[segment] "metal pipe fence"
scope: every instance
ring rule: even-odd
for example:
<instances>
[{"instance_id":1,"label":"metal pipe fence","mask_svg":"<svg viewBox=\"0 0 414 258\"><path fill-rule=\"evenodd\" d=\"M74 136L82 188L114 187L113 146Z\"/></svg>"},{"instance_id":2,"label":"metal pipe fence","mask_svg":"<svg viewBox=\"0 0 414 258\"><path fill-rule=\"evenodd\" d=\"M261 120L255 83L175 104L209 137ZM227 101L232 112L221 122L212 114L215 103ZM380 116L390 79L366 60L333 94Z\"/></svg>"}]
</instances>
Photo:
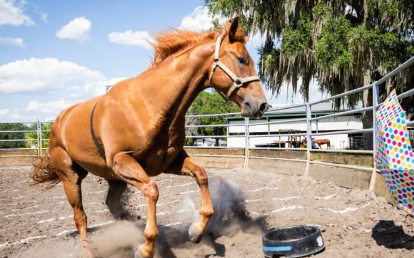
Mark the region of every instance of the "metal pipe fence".
<instances>
[{"instance_id":1,"label":"metal pipe fence","mask_svg":"<svg viewBox=\"0 0 414 258\"><path fill-rule=\"evenodd\" d=\"M194 156L235 157L244 158L244 167L249 166L249 158L262 159L279 159L306 162L305 175L308 175L310 164L322 164L341 167L358 168L372 171L375 178L376 170L373 163L371 168L315 161L311 160L311 153L323 152L348 153L363 155L372 155L372 162L374 163L376 152L374 144L372 150L346 150L342 149L328 150L312 149L312 138L316 136L339 135L372 134L372 143L375 142L375 129L376 119L375 112L384 103L379 103L378 89L383 83L414 63L414 56L404 63L374 83L333 96L309 103L290 105L273 108L266 112L264 118L256 121L241 117L239 113L206 114L200 115L186 115L186 148L210 148L223 149L236 148L244 150L243 154L238 155L214 154L194 154ZM0 157L21 156L39 156L47 149L51 122L36 122L18 123L32 125L14 130L5 130L0 128ZM319 104L324 103L368 90L373 92L372 106L322 114L313 108ZM334 119L362 113L372 111L373 126L371 128L342 130L326 130L321 132L317 127L321 120ZM249 154L255 150L306 151L306 159L294 159L275 157L262 157ZM283 114L286 110L295 112L296 116L290 119L274 120L272 116ZM207 118L210 117L221 118L222 122L213 124L199 124L198 118ZM254 141L267 138L280 139L272 146L264 146ZM414 95L414 89L410 89L398 95L399 100ZM280 129L276 131L271 126L280 125L291 129ZM210 133L200 134L201 129L210 129ZM19 134L25 138L12 138L11 134ZM229 140L239 141L233 146L229 145ZM408 121L407 126L414 126L414 121ZM266 130L257 130L261 126L267 126ZM304 126L301 130L298 125L304 121ZM293 142L299 143L306 143L295 147ZM206 141L210 141L210 145L204 145ZM282 145L282 140L287 138L286 142ZM8 134L8 138L1 135ZM29 155L23 152L30 151ZM8 142L7 149L4 144ZM302 117L297 117L300 112Z\"/></svg>"},{"instance_id":2,"label":"metal pipe fence","mask_svg":"<svg viewBox=\"0 0 414 258\"><path fill-rule=\"evenodd\" d=\"M34 122L0 122L0 126L3 128L12 127L8 130L0 129L0 158L5 157L34 157L41 156L44 150L48 149L49 135L52 122L45 122L38 121ZM19 127L20 129L14 129ZM25 129L21 129L22 127Z\"/></svg>"}]
</instances>

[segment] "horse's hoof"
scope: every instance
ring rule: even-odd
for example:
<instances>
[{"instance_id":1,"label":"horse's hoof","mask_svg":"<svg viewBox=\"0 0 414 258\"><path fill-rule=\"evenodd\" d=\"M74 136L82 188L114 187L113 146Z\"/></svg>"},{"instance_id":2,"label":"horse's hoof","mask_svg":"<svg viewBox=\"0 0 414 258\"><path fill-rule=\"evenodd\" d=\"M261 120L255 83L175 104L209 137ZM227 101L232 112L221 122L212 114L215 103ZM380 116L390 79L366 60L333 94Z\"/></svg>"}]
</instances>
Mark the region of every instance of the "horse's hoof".
<instances>
[{"instance_id":1,"label":"horse's hoof","mask_svg":"<svg viewBox=\"0 0 414 258\"><path fill-rule=\"evenodd\" d=\"M135 258L144 258L141 253L139 249L135 252L134 257Z\"/></svg>"},{"instance_id":2,"label":"horse's hoof","mask_svg":"<svg viewBox=\"0 0 414 258\"><path fill-rule=\"evenodd\" d=\"M135 253L134 258L152 258L154 255L154 253L149 252L145 250L145 246L144 245L140 245L138 249Z\"/></svg>"},{"instance_id":3,"label":"horse's hoof","mask_svg":"<svg viewBox=\"0 0 414 258\"><path fill-rule=\"evenodd\" d=\"M202 238L202 234L198 232L201 232L198 230L197 229L194 225L194 222L189 228L189 235L190 239L193 243L197 243L196 244L200 242Z\"/></svg>"}]
</instances>

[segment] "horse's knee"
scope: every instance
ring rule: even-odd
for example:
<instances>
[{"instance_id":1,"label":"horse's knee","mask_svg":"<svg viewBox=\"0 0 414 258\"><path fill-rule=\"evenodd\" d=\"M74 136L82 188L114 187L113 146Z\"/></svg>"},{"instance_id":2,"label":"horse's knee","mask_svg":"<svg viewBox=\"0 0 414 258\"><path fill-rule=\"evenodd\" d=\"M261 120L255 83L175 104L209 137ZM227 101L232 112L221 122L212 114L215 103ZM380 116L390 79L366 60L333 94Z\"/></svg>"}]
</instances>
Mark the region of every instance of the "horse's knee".
<instances>
[{"instance_id":1,"label":"horse's knee","mask_svg":"<svg viewBox=\"0 0 414 258\"><path fill-rule=\"evenodd\" d=\"M214 212L214 211L213 207L209 205L210 206L202 207L200 208L199 213L201 215L205 217L206 217L210 218L209 217L213 216Z\"/></svg>"},{"instance_id":2,"label":"horse's knee","mask_svg":"<svg viewBox=\"0 0 414 258\"><path fill-rule=\"evenodd\" d=\"M154 181L150 180L149 182L145 184L143 188L143 192L144 196L150 200L155 201L157 201L159 196L159 192L157 184Z\"/></svg>"}]
</instances>

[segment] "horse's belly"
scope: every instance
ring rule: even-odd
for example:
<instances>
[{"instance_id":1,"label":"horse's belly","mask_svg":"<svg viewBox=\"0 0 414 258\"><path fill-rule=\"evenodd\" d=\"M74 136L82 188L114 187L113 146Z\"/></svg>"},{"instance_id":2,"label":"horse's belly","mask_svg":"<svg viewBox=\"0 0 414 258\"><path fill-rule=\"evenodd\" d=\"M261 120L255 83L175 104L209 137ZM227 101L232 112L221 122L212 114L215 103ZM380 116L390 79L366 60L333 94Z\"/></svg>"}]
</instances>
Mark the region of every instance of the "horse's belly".
<instances>
[{"instance_id":1,"label":"horse's belly","mask_svg":"<svg viewBox=\"0 0 414 258\"><path fill-rule=\"evenodd\" d=\"M74 161L77 163L86 170L96 176L102 177L102 178L110 180L117 180L120 178L116 178L114 173L111 168L107 167L106 163L104 162L97 162L93 163L89 161L84 161L86 162L80 161ZM104 159L101 157L99 157L99 159Z\"/></svg>"},{"instance_id":2,"label":"horse's belly","mask_svg":"<svg viewBox=\"0 0 414 258\"><path fill-rule=\"evenodd\" d=\"M164 150L160 150L152 152L149 156L144 159L144 163L142 164L141 164L149 176L154 176L158 175L163 172L174 162L178 155L180 151L180 148L174 147L169 147L166 151Z\"/></svg>"}]
</instances>

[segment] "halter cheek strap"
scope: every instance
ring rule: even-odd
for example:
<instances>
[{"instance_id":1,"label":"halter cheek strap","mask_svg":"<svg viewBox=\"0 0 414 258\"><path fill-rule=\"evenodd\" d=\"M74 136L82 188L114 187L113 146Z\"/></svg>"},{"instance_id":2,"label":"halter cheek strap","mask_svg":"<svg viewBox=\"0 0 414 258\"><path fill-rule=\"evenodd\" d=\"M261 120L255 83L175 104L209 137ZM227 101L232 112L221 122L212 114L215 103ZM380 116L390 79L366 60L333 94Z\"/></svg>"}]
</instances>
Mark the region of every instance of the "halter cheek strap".
<instances>
[{"instance_id":1,"label":"halter cheek strap","mask_svg":"<svg viewBox=\"0 0 414 258\"><path fill-rule=\"evenodd\" d=\"M218 66L219 67L233 80L233 84L225 95L222 91L216 91L226 100L228 100L234 91L239 88L243 86L249 82L255 81L259 81L260 80L258 76L257 75L243 78L241 78L235 75L225 64L220 61L219 56L219 52L223 34L222 34L217 38L216 42L215 49L214 61L211 70L209 78L209 83L211 86L211 82L214 72Z\"/></svg>"}]
</instances>

